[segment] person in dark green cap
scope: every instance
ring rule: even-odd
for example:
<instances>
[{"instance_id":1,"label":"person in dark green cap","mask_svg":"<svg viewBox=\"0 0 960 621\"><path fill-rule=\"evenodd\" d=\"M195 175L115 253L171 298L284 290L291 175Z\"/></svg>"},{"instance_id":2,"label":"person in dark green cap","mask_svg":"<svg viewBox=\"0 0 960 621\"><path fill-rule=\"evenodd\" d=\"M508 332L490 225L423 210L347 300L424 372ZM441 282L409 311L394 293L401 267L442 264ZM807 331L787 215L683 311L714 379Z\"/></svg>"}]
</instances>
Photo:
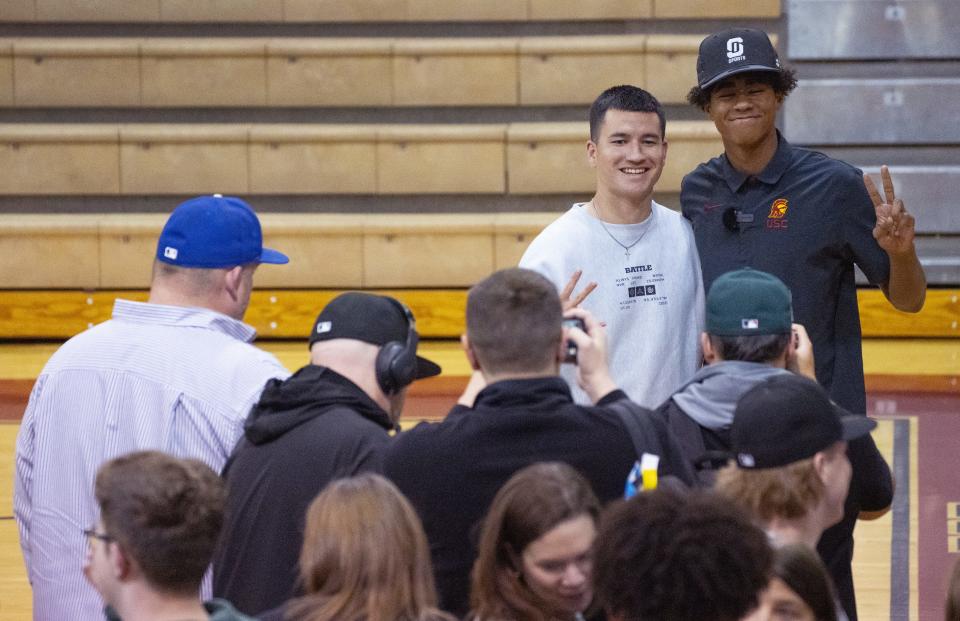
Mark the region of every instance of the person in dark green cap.
<instances>
[{"instance_id":1,"label":"person in dark green cap","mask_svg":"<svg viewBox=\"0 0 960 621\"><path fill-rule=\"evenodd\" d=\"M753 386L771 377L793 372L815 380L813 347L803 327L793 322L791 293L779 279L763 271L745 268L723 274L714 282L706 298L705 332L701 333L700 340L706 364L657 409L675 432L687 458L693 463L710 451L726 452L729 448L729 431L738 398ZM708 470L701 470L704 483L712 480Z\"/></svg>"},{"instance_id":2,"label":"person in dark green cap","mask_svg":"<svg viewBox=\"0 0 960 621\"><path fill-rule=\"evenodd\" d=\"M793 322L792 292L777 277L759 270L745 268L723 273L713 282L706 297L705 332L700 336L706 365L654 412L666 419L686 458L701 465L700 482L711 483L713 478L709 466L724 465L710 459L719 452L727 453L731 446L730 432L734 411L741 396L757 385L772 378L793 373L816 381L813 346L803 326ZM872 519L884 515L893 501L893 483L890 469L868 434L849 443L848 450L854 481L846 501L848 519L827 531L841 534L822 538L819 550L844 601L844 593L852 594L850 558L843 550L852 550L852 525L858 516Z\"/></svg>"}]
</instances>

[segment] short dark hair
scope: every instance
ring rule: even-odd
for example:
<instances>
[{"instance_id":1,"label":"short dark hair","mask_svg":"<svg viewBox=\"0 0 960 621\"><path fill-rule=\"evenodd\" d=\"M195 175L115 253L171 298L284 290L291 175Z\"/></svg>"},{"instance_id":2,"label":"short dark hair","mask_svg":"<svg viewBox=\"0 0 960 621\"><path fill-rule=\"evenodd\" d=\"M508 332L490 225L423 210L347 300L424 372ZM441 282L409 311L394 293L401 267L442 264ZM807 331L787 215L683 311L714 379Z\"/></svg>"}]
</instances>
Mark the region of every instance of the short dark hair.
<instances>
[{"instance_id":1,"label":"short dark hair","mask_svg":"<svg viewBox=\"0 0 960 621\"><path fill-rule=\"evenodd\" d=\"M837 621L836 596L827 570L819 556L804 544L791 544L777 549L774 556L773 576L781 580L805 602L813 612L815 621Z\"/></svg>"},{"instance_id":2,"label":"short dark hair","mask_svg":"<svg viewBox=\"0 0 960 621\"><path fill-rule=\"evenodd\" d=\"M528 466L515 473L497 493L483 522L478 554L472 572L471 619L526 619L530 621L546 621L563 617L553 609L561 608L533 592L521 576L515 560L532 543L563 522L585 515L597 522L601 506L585 477L569 465L557 462L544 462Z\"/></svg>"},{"instance_id":3,"label":"short dark hair","mask_svg":"<svg viewBox=\"0 0 960 621\"><path fill-rule=\"evenodd\" d=\"M600 128L605 118L607 110L612 109L633 112L649 112L656 113L660 122L661 139L665 137L665 130L666 120L663 108L659 101L648 91L632 85L619 85L607 89L596 98L590 107L589 116L591 141L596 142L599 138Z\"/></svg>"},{"instance_id":4,"label":"short dark hair","mask_svg":"<svg viewBox=\"0 0 960 621\"><path fill-rule=\"evenodd\" d=\"M664 487L611 505L601 518L595 562L595 593L609 614L637 621L737 621L757 605L758 596L767 584L773 557L767 536L730 502L710 492L682 492Z\"/></svg>"},{"instance_id":5,"label":"short dark hair","mask_svg":"<svg viewBox=\"0 0 960 621\"><path fill-rule=\"evenodd\" d=\"M551 282L536 272L521 268L511 268L497 271L471 288L468 295L466 313L466 332L474 351L483 369L491 373L540 371L556 359L562 334L562 308L557 290Z\"/></svg>"},{"instance_id":6,"label":"short dark hair","mask_svg":"<svg viewBox=\"0 0 960 621\"><path fill-rule=\"evenodd\" d=\"M712 347L724 361L738 361L762 363L768 363L781 356L792 341L792 334L724 336L708 334Z\"/></svg>"},{"instance_id":7,"label":"short dark hair","mask_svg":"<svg viewBox=\"0 0 960 621\"><path fill-rule=\"evenodd\" d=\"M771 86L775 94L781 98L787 97L797 85L795 70L785 68L778 72L765 71L757 72L747 72L736 74L727 79L737 77L746 77ZM687 102L706 112L713 91L727 80L722 80L716 84L703 89L698 86L692 87L687 95Z\"/></svg>"},{"instance_id":8,"label":"short dark hair","mask_svg":"<svg viewBox=\"0 0 960 621\"><path fill-rule=\"evenodd\" d=\"M124 455L107 462L99 469L95 484L95 496L101 511L101 519L104 529L136 564L152 587L166 593L187 594L196 592L213 555L221 531L226 495L224 483L218 475L201 461L194 459L181 459L156 451L142 451Z\"/></svg>"}]
</instances>

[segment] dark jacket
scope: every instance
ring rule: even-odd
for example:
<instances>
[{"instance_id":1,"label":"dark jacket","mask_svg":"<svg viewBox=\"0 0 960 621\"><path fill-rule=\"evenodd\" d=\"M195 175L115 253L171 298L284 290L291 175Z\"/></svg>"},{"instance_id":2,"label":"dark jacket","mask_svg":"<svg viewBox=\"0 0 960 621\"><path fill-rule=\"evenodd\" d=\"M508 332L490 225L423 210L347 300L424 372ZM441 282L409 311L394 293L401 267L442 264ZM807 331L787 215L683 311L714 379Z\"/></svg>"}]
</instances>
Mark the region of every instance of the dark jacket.
<instances>
[{"instance_id":1,"label":"dark jacket","mask_svg":"<svg viewBox=\"0 0 960 621\"><path fill-rule=\"evenodd\" d=\"M619 416L606 406L627 396L618 389L602 399L597 407L576 406L565 381L556 377L495 382L480 392L472 409L457 405L441 423L423 423L399 435L387 450L383 470L410 499L424 523L431 550L441 608L462 618L468 609L469 574L475 559L480 523L497 491L517 470L540 461L560 461L572 465L587 478L602 503L622 497L629 472L638 456ZM689 471L665 425L640 407L642 415L639 420L651 437L657 438L660 447L651 447L649 452L661 455L659 476L673 475L689 481Z\"/></svg>"},{"instance_id":2,"label":"dark jacket","mask_svg":"<svg viewBox=\"0 0 960 621\"><path fill-rule=\"evenodd\" d=\"M760 381L775 374L788 372L758 363L734 361L726 361L706 366L654 412L668 424L676 437L686 458L692 462L701 456L704 451L730 451L729 429L733 419L733 409L741 396ZM848 443L848 456L852 466L852 477L843 520L825 531L818 545L818 550L834 582L841 602L851 618L856 618L852 574L853 530L860 510L876 511L888 507L893 501L893 487L890 469L870 435ZM710 478L701 475L701 481Z\"/></svg>"},{"instance_id":3,"label":"dark jacket","mask_svg":"<svg viewBox=\"0 0 960 621\"><path fill-rule=\"evenodd\" d=\"M311 501L328 482L364 471L381 469L382 450L389 440L388 431L394 427L387 414L354 383L325 367L308 365L284 381L270 380L246 421L244 434L222 472L229 488L222 542L213 562L213 588L215 595L231 601L238 610L251 615L278 606L295 594L298 560L302 543L305 512Z\"/></svg>"}]
</instances>

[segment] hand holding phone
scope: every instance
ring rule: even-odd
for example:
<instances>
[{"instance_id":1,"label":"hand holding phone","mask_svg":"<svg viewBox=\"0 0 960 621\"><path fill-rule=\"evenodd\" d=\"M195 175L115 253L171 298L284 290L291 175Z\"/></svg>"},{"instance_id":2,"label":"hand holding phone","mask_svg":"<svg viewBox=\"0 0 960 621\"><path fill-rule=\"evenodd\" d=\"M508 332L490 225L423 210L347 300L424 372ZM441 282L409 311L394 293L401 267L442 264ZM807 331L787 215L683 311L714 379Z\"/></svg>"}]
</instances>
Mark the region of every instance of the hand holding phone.
<instances>
[{"instance_id":1,"label":"hand holding phone","mask_svg":"<svg viewBox=\"0 0 960 621\"><path fill-rule=\"evenodd\" d=\"M577 362L577 346L575 342L569 339L568 339L565 344L566 353L562 362L576 364ZM563 318L562 325L567 328L576 327L585 332L586 332L586 326L584 320L578 317Z\"/></svg>"}]
</instances>

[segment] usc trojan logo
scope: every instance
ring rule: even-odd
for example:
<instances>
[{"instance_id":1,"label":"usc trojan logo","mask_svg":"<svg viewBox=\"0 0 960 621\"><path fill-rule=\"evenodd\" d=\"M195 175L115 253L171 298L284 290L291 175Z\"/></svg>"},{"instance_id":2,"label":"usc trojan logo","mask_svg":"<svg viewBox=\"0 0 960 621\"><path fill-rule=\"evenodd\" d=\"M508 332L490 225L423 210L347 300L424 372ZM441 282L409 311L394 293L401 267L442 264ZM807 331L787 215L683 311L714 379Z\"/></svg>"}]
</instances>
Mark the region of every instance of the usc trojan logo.
<instances>
[{"instance_id":1,"label":"usc trojan logo","mask_svg":"<svg viewBox=\"0 0 960 621\"><path fill-rule=\"evenodd\" d=\"M781 198L776 200L772 204L768 218L777 219L783 219L786 215L789 200Z\"/></svg>"},{"instance_id":2,"label":"usc trojan logo","mask_svg":"<svg viewBox=\"0 0 960 621\"><path fill-rule=\"evenodd\" d=\"M788 228L788 222L786 218L788 207L788 200L783 198L775 200L771 206L766 225L768 229L784 229Z\"/></svg>"}]
</instances>

